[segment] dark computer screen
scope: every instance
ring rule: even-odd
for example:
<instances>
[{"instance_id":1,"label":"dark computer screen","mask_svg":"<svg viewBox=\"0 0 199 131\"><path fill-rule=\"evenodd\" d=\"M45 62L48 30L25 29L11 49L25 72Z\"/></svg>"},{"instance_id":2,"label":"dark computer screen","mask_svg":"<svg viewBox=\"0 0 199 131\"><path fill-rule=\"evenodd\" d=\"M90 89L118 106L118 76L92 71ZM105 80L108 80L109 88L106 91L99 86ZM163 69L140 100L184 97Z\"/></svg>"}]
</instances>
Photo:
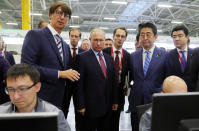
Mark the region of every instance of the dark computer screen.
<instances>
[{"instance_id":1,"label":"dark computer screen","mask_svg":"<svg viewBox=\"0 0 199 131\"><path fill-rule=\"evenodd\" d=\"M57 119L58 113L54 112L43 112L45 113L38 112L40 113L14 113L4 114L0 114L0 130L3 131L58 131L58 124Z\"/></svg>"},{"instance_id":2,"label":"dark computer screen","mask_svg":"<svg viewBox=\"0 0 199 131\"><path fill-rule=\"evenodd\" d=\"M180 125L180 121L186 119L190 119L199 118L199 93L165 93L167 94L161 93L157 93L159 94L154 94L153 98L152 109L152 124L151 131L178 131L179 125Z\"/></svg>"}]
</instances>

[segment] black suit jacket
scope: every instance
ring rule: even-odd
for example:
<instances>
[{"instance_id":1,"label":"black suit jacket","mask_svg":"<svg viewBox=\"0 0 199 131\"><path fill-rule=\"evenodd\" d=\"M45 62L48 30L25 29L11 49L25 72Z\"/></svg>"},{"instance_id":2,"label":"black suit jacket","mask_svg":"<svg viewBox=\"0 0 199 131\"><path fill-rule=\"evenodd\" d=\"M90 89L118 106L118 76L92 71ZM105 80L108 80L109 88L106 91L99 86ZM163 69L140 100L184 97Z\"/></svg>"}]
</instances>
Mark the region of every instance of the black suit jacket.
<instances>
[{"instance_id":1,"label":"black suit jacket","mask_svg":"<svg viewBox=\"0 0 199 131\"><path fill-rule=\"evenodd\" d=\"M188 87L188 91L195 91L196 85L197 84L193 81L192 76L193 71L192 67L194 55L193 53L193 49L189 48L188 47L188 52L186 66L184 72L182 72L180 63L177 50L176 48L172 50L167 54L166 61L166 75L169 76L174 75L179 77L183 79L186 83Z\"/></svg>"},{"instance_id":2,"label":"black suit jacket","mask_svg":"<svg viewBox=\"0 0 199 131\"><path fill-rule=\"evenodd\" d=\"M118 88L119 103L119 106L123 106L124 104L124 90L123 88L125 84L126 76L128 76L128 71L130 71L130 53L128 53L124 48L123 50L123 55L122 64L122 68L120 76L121 79L119 84L118 86L119 90ZM106 48L102 51L108 54L112 57L112 47L107 47L109 48Z\"/></svg>"},{"instance_id":3,"label":"black suit jacket","mask_svg":"<svg viewBox=\"0 0 199 131\"><path fill-rule=\"evenodd\" d=\"M86 108L86 116L95 117L99 117L112 110L112 105L114 104L118 104L117 97L117 89L115 85L115 73L113 61L111 57L105 53L104 54L103 52L106 63L107 69L106 68L107 78L105 78L102 71L99 63L92 49L89 50L78 55L77 59L78 69L77 69L80 74L80 78L78 82L76 83L78 84L76 92L74 96L75 100L75 105L77 110L79 109Z\"/></svg>"},{"instance_id":4,"label":"black suit jacket","mask_svg":"<svg viewBox=\"0 0 199 131\"><path fill-rule=\"evenodd\" d=\"M71 54L71 49L69 53L70 57L69 64L70 68L75 69L75 63L76 63L73 59L73 58ZM78 48L78 54L77 55L85 51L85 50L79 47Z\"/></svg>"}]
</instances>

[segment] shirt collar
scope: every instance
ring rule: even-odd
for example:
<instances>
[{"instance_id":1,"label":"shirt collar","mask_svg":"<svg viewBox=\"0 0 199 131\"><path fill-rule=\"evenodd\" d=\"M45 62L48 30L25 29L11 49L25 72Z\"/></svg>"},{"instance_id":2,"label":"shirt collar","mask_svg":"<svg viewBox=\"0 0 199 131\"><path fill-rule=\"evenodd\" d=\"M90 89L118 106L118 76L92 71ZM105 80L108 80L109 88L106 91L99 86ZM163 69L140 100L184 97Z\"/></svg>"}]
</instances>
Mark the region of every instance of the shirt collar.
<instances>
[{"instance_id":1,"label":"shirt collar","mask_svg":"<svg viewBox=\"0 0 199 131\"><path fill-rule=\"evenodd\" d=\"M113 47L113 51L115 54L115 51L120 51L120 54L122 52L122 48L119 50L116 49L114 45L111 47Z\"/></svg>"},{"instance_id":2,"label":"shirt collar","mask_svg":"<svg viewBox=\"0 0 199 131\"><path fill-rule=\"evenodd\" d=\"M154 51L155 47L155 46L154 44L150 50L147 51L149 51L152 53ZM148 50L145 50L143 47L143 55L145 52L146 51Z\"/></svg>"},{"instance_id":3,"label":"shirt collar","mask_svg":"<svg viewBox=\"0 0 199 131\"><path fill-rule=\"evenodd\" d=\"M96 51L92 48L91 48L95 55L98 55L99 52ZM101 50L100 52L102 55L103 57L103 52Z\"/></svg>"},{"instance_id":4,"label":"shirt collar","mask_svg":"<svg viewBox=\"0 0 199 131\"><path fill-rule=\"evenodd\" d=\"M47 26L52 34L53 36L58 35L59 35L57 31L49 24Z\"/></svg>"},{"instance_id":5,"label":"shirt collar","mask_svg":"<svg viewBox=\"0 0 199 131\"><path fill-rule=\"evenodd\" d=\"M184 50L181 50L187 52L188 51L188 47L186 46ZM178 52L181 51L178 47L177 50Z\"/></svg>"},{"instance_id":6,"label":"shirt collar","mask_svg":"<svg viewBox=\"0 0 199 131\"><path fill-rule=\"evenodd\" d=\"M70 44L69 45L70 49L75 48L79 49L78 48L78 45L75 47Z\"/></svg>"}]
</instances>

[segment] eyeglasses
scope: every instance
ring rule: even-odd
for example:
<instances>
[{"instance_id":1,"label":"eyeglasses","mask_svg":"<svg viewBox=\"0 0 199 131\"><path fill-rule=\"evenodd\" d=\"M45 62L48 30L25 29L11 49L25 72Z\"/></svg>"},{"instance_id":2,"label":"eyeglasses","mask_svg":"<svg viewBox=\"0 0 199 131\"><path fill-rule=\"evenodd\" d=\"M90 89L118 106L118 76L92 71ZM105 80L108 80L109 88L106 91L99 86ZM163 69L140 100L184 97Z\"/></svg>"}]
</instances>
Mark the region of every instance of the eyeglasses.
<instances>
[{"instance_id":1,"label":"eyeglasses","mask_svg":"<svg viewBox=\"0 0 199 131\"><path fill-rule=\"evenodd\" d=\"M115 35L117 38L121 37L122 38L126 38L126 36L117 34Z\"/></svg>"},{"instance_id":2,"label":"eyeglasses","mask_svg":"<svg viewBox=\"0 0 199 131\"><path fill-rule=\"evenodd\" d=\"M19 89L14 89L10 87L6 87L5 90L6 94L14 94L16 92L20 94L26 93L25 92L33 87L37 84L37 82L32 85L28 87L29 86L21 86L17 88Z\"/></svg>"},{"instance_id":3,"label":"eyeglasses","mask_svg":"<svg viewBox=\"0 0 199 131\"><path fill-rule=\"evenodd\" d=\"M151 38L153 34L149 32L145 33L141 33L140 36L142 38L146 37L145 36L145 34L147 38Z\"/></svg>"},{"instance_id":4,"label":"eyeglasses","mask_svg":"<svg viewBox=\"0 0 199 131\"><path fill-rule=\"evenodd\" d=\"M69 18L69 15L65 13L62 11L56 10L56 15L60 16L60 17L64 15L64 18Z\"/></svg>"}]
</instances>

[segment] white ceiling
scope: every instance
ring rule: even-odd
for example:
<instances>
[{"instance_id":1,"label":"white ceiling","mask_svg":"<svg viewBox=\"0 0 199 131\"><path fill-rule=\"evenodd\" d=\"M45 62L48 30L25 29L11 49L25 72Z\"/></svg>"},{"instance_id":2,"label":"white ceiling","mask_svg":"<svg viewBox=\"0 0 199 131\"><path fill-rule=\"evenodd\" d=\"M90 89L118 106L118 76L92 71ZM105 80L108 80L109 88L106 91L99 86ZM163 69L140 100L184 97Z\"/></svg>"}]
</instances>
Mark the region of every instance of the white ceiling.
<instances>
[{"instance_id":1,"label":"white ceiling","mask_svg":"<svg viewBox=\"0 0 199 131\"><path fill-rule=\"evenodd\" d=\"M91 29L98 27L104 27L106 32L112 33L114 28L121 26L124 26L128 29L136 29L139 23L143 22L150 21L156 24L160 33L167 35L170 34L171 29L177 24L170 23L173 21L181 21L190 31L192 36L198 36L199 30L199 0L119 0L127 2L127 4L116 4L112 3L112 0L61 0L68 3L72 7L73 16L79 16L79 18L72 18L68 24L69 25L79 25L81 31L86 32L90 32ZM21 29L21 0L0 0L0 9L1 13L0 16L0 20L2 24L2 29ZM32 16L32 27L33 29L37 28L38 23L42 20L49 20L48 15L48 11L50 6L55 0L31 0L32 10L33 13L42 13L42 16ZM158 7L158 4L168 4L172 6L171 8L166 8ZM17 22L19 25L7 25L6 22ZM117 18L114 20L105 20L104 17L108 17ZM136 33L136 31L129 31L129 33Z\"/></svg>"}]
</instances>

